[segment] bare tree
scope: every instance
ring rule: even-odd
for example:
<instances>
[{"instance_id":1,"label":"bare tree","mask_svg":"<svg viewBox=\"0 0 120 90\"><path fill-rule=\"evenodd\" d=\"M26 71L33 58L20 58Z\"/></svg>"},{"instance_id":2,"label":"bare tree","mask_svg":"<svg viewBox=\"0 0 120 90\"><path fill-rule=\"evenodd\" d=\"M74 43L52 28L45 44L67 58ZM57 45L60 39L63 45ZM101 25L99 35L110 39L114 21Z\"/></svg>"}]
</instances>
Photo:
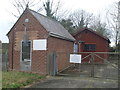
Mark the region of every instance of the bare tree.
<instances>
[{"instance_id":1,"label":"bare tree","mask_svg":"<svg viewBox=\"0 0 120 90\"><path fill-rule=\"evenodd\" d=\"M15 10L15 11L10 12L14 17L18 18L25 9L27 7L33 7L37 6L37 10L35 11L39 11L42 10L41 5L40 4L41 0L12 0L10 1Z\"/></svg>"},{"instance_id":2,"label":"bare tree","mask_svg":"<svg viewBox=\"0 0 120 90\"><path fill-rule=\"evenodd\" d=\"M57 2L54 0L48 0L44 1L43 5L45 13L46 13L46 17L47 16L54 19L58 21L62 20L68 13L68 11L67 10L63 10L61 9L62 3L61 4L60 0ZM61 13L60 14L60 12L61 12Z\"/></svg>"},{"instance_id":3,"label":"bare tree","mask_svg":"<svg viewBox=\"0 0 120 90\"><path fill-rule=\"evenodd\" d=\"M93 14L89 14L91 13L86 12L83 10L76 10L76 11L70 14L70 18L76 27L76 28L80 28L87 27L90 23L92 19Z\"/></svg>"},{"instance_id":4,"label":"bare tree","mask_svg":"<svg viewBox=\"0 0 120 90\"><path fill-rule=\"evenodd\" d=\"M91 23L90 28L91 28L97 32L98 33L102 35L103 36L108 37L106 38L111 38L111 33L109 29L108 30L107 25L104 21L103 23L102 20L99 14L98 17L94 17Z\"/></svg>"},{"instance_id":5,"label":"bare tree","mask_svg":"<svg viewBox=\"0 0 120 90\"><path fill-rule=\"evenodd\" d=\"M46 16L53 18L57 20L62 20L68 13L68 11L66 10L62 10L61 5L62 7L62 2L61 4L60 0L56 2L55 0L43 0L45 1L39 0L11 0L11 3L13 7L13 8L16 10L9 13L13 14L11 15L17 18L20 16L27 6L30 8L34 8L35 11L40 12L44 12L45 10Z\"/></svg>"},{"instance_id":6,"label":"bare tree","mask_svg":"<svg viewBox=\"0 0 120 90\"><path fill-rule=\"evenodd\" d=\"M120 39L120 2L116 2L118 3L114 3L112 7L113 8L111 8L108 10L106 15L107 15L106 19L107 17L107 23L109 27L112 31L112 35L114 39L116 48L118 44L118 42Z\"/></svg>"}]
</instances>

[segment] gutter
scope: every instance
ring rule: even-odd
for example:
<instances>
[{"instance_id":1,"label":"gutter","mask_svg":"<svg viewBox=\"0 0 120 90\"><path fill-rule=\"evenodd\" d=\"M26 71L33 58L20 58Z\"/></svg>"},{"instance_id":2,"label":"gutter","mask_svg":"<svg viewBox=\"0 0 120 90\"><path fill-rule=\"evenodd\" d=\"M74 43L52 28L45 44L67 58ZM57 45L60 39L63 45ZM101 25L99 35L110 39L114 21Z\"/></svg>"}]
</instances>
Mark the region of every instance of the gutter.
<instances>
[{"instance_id":1,"label":"gutter","mask_svg":"<svg viewBox=\"0 0 120 90\"><path fill-rule=\"evenodd\" d=\"M59 38L65 40L66 40L74 42L76 40L74 39L75 40L67 38L63 36L61 36L57 34L50 32L49 31L49 35L54 37Z\"/></svg>"}]
</instances>

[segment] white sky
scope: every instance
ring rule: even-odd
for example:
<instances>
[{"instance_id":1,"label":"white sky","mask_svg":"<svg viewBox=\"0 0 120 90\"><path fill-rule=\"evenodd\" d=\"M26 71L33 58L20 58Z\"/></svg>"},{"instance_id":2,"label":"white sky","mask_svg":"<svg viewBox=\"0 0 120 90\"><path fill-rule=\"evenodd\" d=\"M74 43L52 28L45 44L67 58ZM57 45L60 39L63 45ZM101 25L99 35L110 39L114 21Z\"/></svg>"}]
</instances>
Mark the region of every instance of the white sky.
<instances>
[{"instance_id":1,"label":"white sky","mask_svg":"<svg viewBox=\"0 0 120 90\"><path fill-rule=\"evenodd\" d=\"M69 9L67 10L73 11L77 9L82 9L86 11L94 14L95 15L99 14L99 13L104 16L105 11L107 8L111 8L109 6L112 4L114 4L112 3L118 0L61 0L63 7ZM2 42L8 42L8 39L6 35L7 33L13 25L15 22L11 20L15 20L13 19L11 19L9 11L13 10L9 1L10 0L0 0L0 12L1 10L0 19L0 40L2 40ZM58 0L54 0L56 1Z\"/></svg>"}]
</instances>

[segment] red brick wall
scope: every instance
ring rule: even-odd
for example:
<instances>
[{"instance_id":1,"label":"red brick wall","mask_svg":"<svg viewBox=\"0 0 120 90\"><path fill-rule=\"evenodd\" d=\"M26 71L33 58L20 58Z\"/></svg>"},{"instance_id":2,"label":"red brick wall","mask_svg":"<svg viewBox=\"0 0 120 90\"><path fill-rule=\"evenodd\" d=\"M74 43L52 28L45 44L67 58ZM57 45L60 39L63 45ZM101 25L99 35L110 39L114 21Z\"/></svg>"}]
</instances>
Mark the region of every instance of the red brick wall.
<instances>
[{"instance_id":1,"label":"red brick wall","mask_svg":"<svg viewBox=\"0 0 120 90\"><path fill-rule=\"evenodd\" d=\"M8 63L9 65L8 66L10 71L13 67L11 66L13 66L12 63L13 56L11 55L15 52L13 51L12 53L14 42L14 37L13 39L14 33L12 30L8 36L9 40L9 45L8 50L9 48L8 53Z\"/></svg>"},{"instance_id":2,"label":"red brick wall","mask_svg":"<svg viewBox=\"0 0 120 90\"><path fill-rule=\"evenodd\" d=\"M75 36L75 38L78 42L78 40L83 41L85 41L84 45L85 44L91 44L89 43L93 44L96 44L96 52L108 52L109 48L108 50L109 46L109 45L108 41L93 33L89 31L87 31L87 33L84 31L79 34ZM84 51L84 46L80 46L83 48L79 48L82 50L78 52Z\"/></svg>"},{"instance_id":3,"label":"red brick wall","mask_svg":"<svg viewBox=\"0 0 120 90\"><path fill-rule=\"evenodd\" d=\"M69 56L70 58L69 53L72 53L73 51L73 42L68 41L60 39L54 38L55 37L50 37L48 40L48 44L49 42L48 47L48 54L51 52L56 51L57 53L57 61L58 69L59 71L63 69L69 65L70 64L69 61Z\"/></svg>"},{"instance_id":4,"label":"red brick wall","mask_svg":"<svg viewBox=\"0 0 120 90\"><path fill-rule=\"evenodd\" d=\"M13 69L16 70L20 70L20 51L21 47L20 46L21 40L23 40L24 28L23 24L25 24L24 20L27 18L29 18L29 22L27 32L30 40L39 39L41 39L48 38L46 37L48 33L47 32L40 24L32 15L25 12L25 14L23 14L12 29L13 30L9 33L8 37L9 35L9 68L12 69L12 48L13 48ZM32 72L42 74L46 74L46 51L32 51ZM12 47L12 43L13 43L13 47ZM14 34L14 37L13 39L13 35ZM12 32L14 33L12 35Z\"/></svg>"},{"instance_id":5,"label":"red brick wall","mask_svg":"<svg viewBox=\"0 0 120 90\"><path fill-rule=\"evenodd\" d=\"M108 41L97 35L93 33L88 30L84 30L84 31L76 35L75 38L78 42L78 40L83 41L85 42L83 43L79 46L79 52L88 52L90 51L85 51L84 48L84 44L96 44L96 51L94 52L108 52L109 50L109 45ZM104 54L98 54L98 56L103 57L101 58L107 59L108 57L108 55ZM103 62L103 59L97 58L99 57L94 57L96 62ZM85 59L82 61L88 62L89 61L91 57L89 57ZM82 57L84 57L90 54L82 54Z\"/></svg>"},{"instance_id":6,"label":"red brick wall","mask_svg":"<svg viewBox=\"0 0 120 90\"><path fill-rule=\"evenodd\" d=\"M44 39L48 38L48 34L47 32L37 20L32 15L27 13L28 12L24 12L24 13L20 18L12 29L12 31L10 32L8 36L9 36L9 68L12 69L12 50L13 48L13 69L16 70L20 71L20 60L21 40L23 40L24 30L24 26L22 25L26 23L23 21L27 18L29 18L28 28L27 31L29 38L30 41L31 39L33 43L33 40L38 39ZM73 42L71 42L55 38L51 37L49 37L47 44L48 44L47 51L38 51L32 50L32 72L35 73L43 74L43 75L47 74L47 58L48 52L56 51L59 52L57 51L64 52L72 52L73 50ZM62 69L69 64L65 61L69 59L66 59L66 55L62 55L61 61L59 62L58 62L60 70L61 69ZM12 43L13 43L13 47L12 48ZM65 65L63 64L66 63Z\"/></svg>"}]
</instances>

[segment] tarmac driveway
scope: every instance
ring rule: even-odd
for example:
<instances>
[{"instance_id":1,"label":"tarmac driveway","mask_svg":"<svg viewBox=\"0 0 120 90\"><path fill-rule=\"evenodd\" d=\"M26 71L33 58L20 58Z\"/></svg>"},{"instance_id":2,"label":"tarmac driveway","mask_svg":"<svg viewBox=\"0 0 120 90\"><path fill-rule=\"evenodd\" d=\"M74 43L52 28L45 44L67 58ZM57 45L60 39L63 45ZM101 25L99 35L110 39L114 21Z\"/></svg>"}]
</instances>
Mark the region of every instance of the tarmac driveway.
<instances>
[{"instance_id":1,"label":"tarmac driveway","mask_svg":"<svg viewBox=\"0 0 120 90\"><path fill-rule=\"evenodd\" d=\"M48 77L47 79L40 82L34 84L28 87L31 88L118 88L118 82L117 80L105 79L94 78L84 77L69 77L61 76L58 76L54 77Z\"/></svg>"}]
</instances>

